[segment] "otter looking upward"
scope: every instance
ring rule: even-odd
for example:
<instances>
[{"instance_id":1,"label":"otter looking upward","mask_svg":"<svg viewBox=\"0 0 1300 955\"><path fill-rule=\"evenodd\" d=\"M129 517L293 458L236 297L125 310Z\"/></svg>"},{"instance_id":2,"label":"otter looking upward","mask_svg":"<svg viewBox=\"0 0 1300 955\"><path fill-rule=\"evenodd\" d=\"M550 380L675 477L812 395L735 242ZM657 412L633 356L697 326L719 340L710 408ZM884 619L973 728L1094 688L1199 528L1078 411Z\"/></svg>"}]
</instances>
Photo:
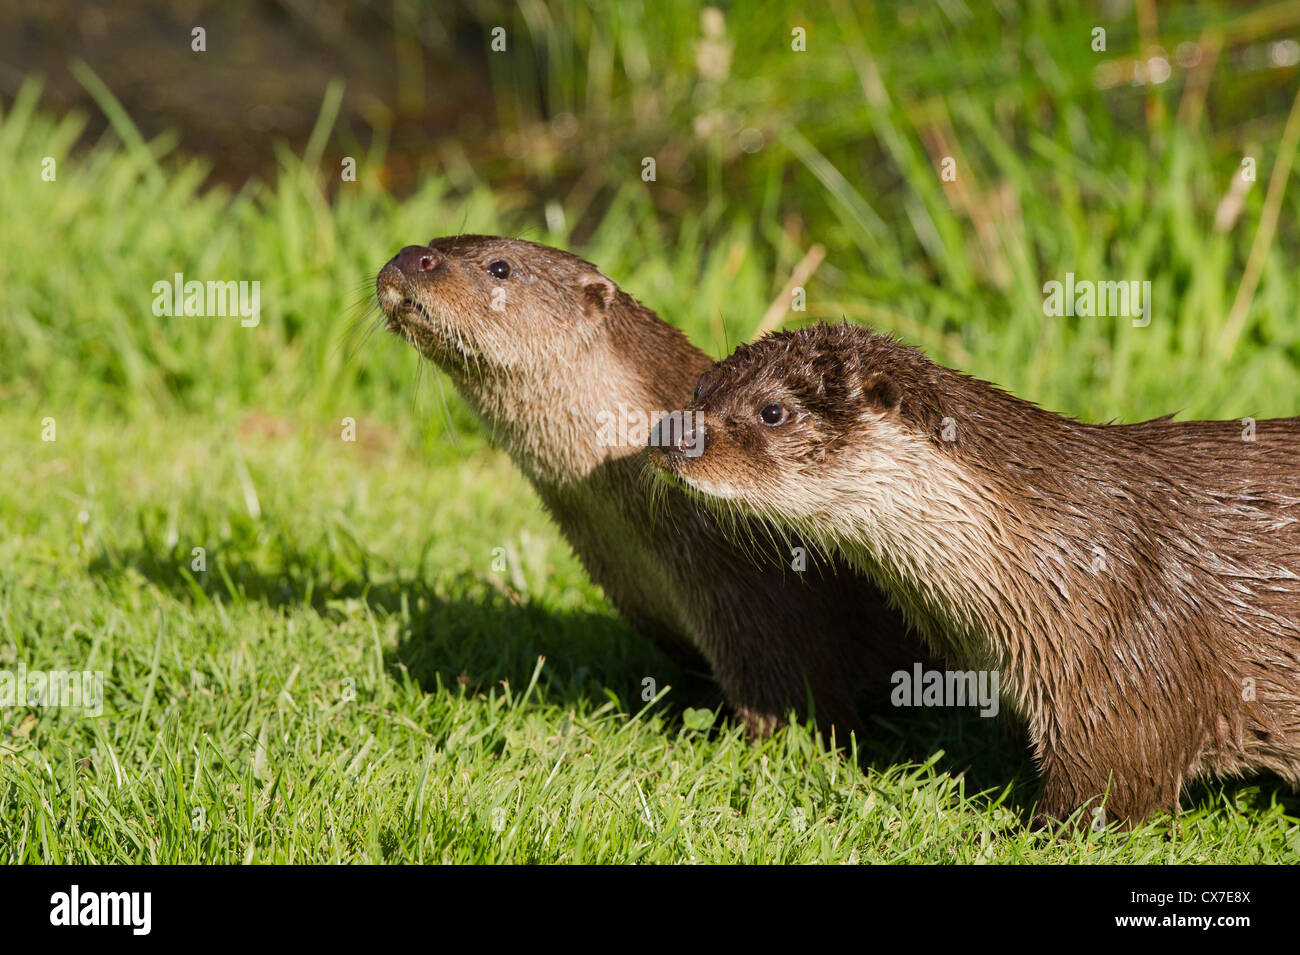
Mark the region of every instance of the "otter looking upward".
<instances>
[{"instance_id":1,"label":"otter looking upward","mask_svg":"<svg viewBox=\"0 0 1300 955\"><path fill-rule=\"evenodd\" d=\"M657 449L655 463L674 479L725 511L764 518L845 558L884 589L936 650L970 666L1000 671L1004 698L1025 719L1044 785L1039 811L1059 819L1104 794L1107 817L1135 821L1160 808L1175 810L1183 782L1206 771L1227 776L1268 769L1300 785L1300 418L1260 421L1251 441L1236 422L1156 420L1132 425L1092 425L1054 414L928 359L921 351L855 325L820 325L767 337L736 352L702 376L686 416L693 424L677 448Z\"/></svg>"},{"instance_id":2,"label":"otter looking upward","mask_svg":"<svg viewBox=\"0 0 1300 955\"><path fill-rule=\"evenodd\" d=\"M589 263L569 253L518 239L461 234L402 249L378 274L377 297L392 330L445 371L492 436L527 476L594 581L633 626L677 658L707 660L728 701L753 733L767 733L794 711L806 717L810 695L820 727L838 729L841 743L858 724L854 703L862 696L886 699L889 675L924 656L871 582L837 561L799 573L786 566L790 556L774 547L764 552L736 545L706 508L680 489L656 495L654 476L644 472L643 440L609 440L608 424L625 413L673 409L685 402L711 359ZM769 531L752 521L751 538L768 538Z\"/></svg>"}]
</instances>

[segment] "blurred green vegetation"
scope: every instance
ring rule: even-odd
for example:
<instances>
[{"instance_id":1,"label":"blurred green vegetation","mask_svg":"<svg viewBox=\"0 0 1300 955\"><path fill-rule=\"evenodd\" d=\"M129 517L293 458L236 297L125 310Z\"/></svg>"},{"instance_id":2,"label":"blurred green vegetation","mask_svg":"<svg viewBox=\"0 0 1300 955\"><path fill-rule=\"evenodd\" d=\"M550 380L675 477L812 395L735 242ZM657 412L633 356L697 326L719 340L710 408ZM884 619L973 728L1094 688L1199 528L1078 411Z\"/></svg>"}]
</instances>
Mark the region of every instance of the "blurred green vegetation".
<instances>
[{"instance_id":1,"label":"blurred green vegetation","mask_svg":"<svg viewBox=\"0 0 1300 955\"><path fill-rule=\"evenodd\" d=\"M581 253L716 356L749 337L812 246L826 249L795 322L846 317L897 332L938 358L1055 409L1092 419L1300 414L1300 279L1293 138L1283 136L1300 84L1287 42L1300 28L1300 4L1129 6L947 2L931 5L833 3L817 14L766 2L715 15L685 3L476 5L485 38L495 22L509 26L509 52L491 55L497 128L485 142L447 142L413 194L385 191L386 137L358 157L359 182L340 184L333 156L338 87L323 90L317 127L302 155L277 146L273 173L236 191L207 184L208 160L185 157L174 134L146 141L89 69L73 67L111 122L100 141L79 146L87 116L43 110L36 80L0 106L0 425L11 438L0 452L0 665L89 665L109 671L110 707L99 721L0 710L0 844L12 860L509 859L1278 861L1300 852L1295 810L1274 780L1196 788L1183 823L1053 842L1007 829L1036 790L1020 745L978 721L892 718L866 746L871 769L860 777L793 726L761 751L681 726L670 694L651 719L628 720L643 674L683 680L612 615L507 461L490 449L462 402L399 341L371 330L374 273L400 246L457 231L514 233ZM153 285L174 275L261 281L262 322L153 316ZM1065 276L1152 281L1151 326L1113 318L1045 318L1042 284ZM605 763L564 761L550 745L574 728ZM1260 270L1236 324L1228 322L1253 253ZM517 689L537 677L537 695L501 705L500 680ZM357 676L363 706L339 704L338 684ZM206 806L214 827L187 830L190 802ZM521 828L501 837L490 817L502 805ZM512 573L491 570L491 549L510 545ZM1244 156L1256 159L1258 182L1233 186ZM776 821L796 803L807 811L807 829ZM358 420L357 444L337 440L342 418ZM188 570L193 546L209 551L208 571ZM789 49L794 27L807 27L807 52ZM557 828L536 807L575 813ZM955 184L938 175L945 156L957 160ZM57 180L40 180L42 158L57 160ZM656 182L639 178L645 156L656 158ZM58 441L40 440L45 417L57 421ZM1107 30L1106 52L1091 50L1093 28Z\"/></svg>"},{"instance_id":2,"label":"blurred green vegetation","mask_svg":"<svg viewBox=\"0 0 1300 955\"><path fill-rule=\"evenodd\" d=\"M1221 13L1209 5L1178 8L1144 44L1132 16L1118 21L1057 5L837 5L807 25L807 53L790 51L790 29L804 20L771 4L715 21L688 4L523 5L511 33L517 52L488 55L495 68L502 151L494 161L449 163L399 202L383 191L383 141L359 161L360 183L338 185L335 168L321 164L337 104L328 98L304 159L279 148L275 174L238 192L203 188L205 162L173 158L173 137L143 143L84 71L116 130L84 154L70 153L85 117L41 113L35 84L6 106L0 151L3 281L0 349L11 394L92 406L308 403L333 417L343 402L390 403L410 390L390 346L352 362L337 342L378 266L400 245L459 230L511 232L578 250L717 354L748 336L809 246L823 244L828 256L809 284L809 311L792 319L850 317L897 331L946 360L1059 409L1090 416L1135 418L1181 409L1200 416L1285 415L1300 348L1294 284L1300 193L1287 189L1240 334L1221 340L1277 162L1280 134L1298 84L1296 67L1269 66L1279 42L1300 27L1300 3ZM148 312L153 282L177 272L261 280L265 321L253 332L230 322L156 318ZM1139 330L1115 319L1044 319L1042 284L1070 272L1095 279L1149 279L1154 285L1153 323ZM1215 227L1215 215L1247 155L1259 172L1230 228ZM1168 64L1168 80L1099 88L1113 74L1151 74L1155 57ZM37 174L41 156L59 161L59 181L44 184ZM1107 52L1090 50L1093 23L1107 29ZM641 157L657 159L657 182L641 182ZM943 157L956 159L957 183L939 180Z\"/></svg>"}]
</instances>

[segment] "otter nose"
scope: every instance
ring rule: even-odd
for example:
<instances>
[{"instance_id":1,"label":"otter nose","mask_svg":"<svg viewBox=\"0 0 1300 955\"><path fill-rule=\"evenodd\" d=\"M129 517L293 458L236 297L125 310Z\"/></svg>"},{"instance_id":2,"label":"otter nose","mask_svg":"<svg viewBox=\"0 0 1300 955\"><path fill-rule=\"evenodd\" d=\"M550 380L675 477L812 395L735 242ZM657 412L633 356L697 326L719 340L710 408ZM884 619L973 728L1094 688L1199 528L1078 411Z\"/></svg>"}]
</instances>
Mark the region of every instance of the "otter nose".
<instances>
[{"instance_id":1,"label":"otter nose","mask_svg":"<svg viewBox=\"0 0 1300 955\"><path fill-rule=\"evenodd\" d=\"M442 256L430 247L411 245L403 248L392 260L392 264L403 273L408 274L431 271L437 268L443 261Z\"/></svg>"},{"instance_id":2,"label":"otter nose","mask_svg":"<svg viewBox=\"0 0 1300 955\"><path fill-rule=\"evenodd\" d=\"M702 423L698 424L688 423L683 429L681 437L677 444L676 450L687 457L697 457L703 453L705 446L705 428Z\"/></svg>"},{"instance_id":3,"label":"otter nose","mask_svg":"<svg viewBox=\"0 0 1300 955\"><path fill-rule=\"evenodd\" d=\"M674 413L667 416L657 423L651 434L650 443L663 449L666 454L693 457L699 456L704 451L705 430L702 423L697 424L690 413Z\"/></svg>"}]
</instances>

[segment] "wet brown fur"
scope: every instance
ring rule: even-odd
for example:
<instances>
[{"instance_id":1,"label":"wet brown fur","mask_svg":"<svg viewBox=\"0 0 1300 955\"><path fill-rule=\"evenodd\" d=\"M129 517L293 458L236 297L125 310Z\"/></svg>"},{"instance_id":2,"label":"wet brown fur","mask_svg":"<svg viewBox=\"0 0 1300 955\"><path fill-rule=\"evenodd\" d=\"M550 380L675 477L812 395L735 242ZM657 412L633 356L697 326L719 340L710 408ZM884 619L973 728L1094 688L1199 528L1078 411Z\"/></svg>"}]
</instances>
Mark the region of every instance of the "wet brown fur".
<instances>
[{"instance_id":1,"label":"wet brown fur","mask_svg":"<svg viewBox=\"0 0 1300 955\"><path fill-rule=\"evenodd\" d=\"M767 733L793 711L804 717L810 690L818 723L844 743L850 730L860 729L854 702L862 696L885 700L888 677L924 654L871 583L839 562L796 573L787 568L788 550L773 547L771 530L752 520L724 530L720 518L680 489L667 487L646 469L643 444L601 444L598 412L617 413L620 405L648 413L682 406L711 360L683 336L586 262L572 254L517 239L462 234L431 241L442 262L432 271L409 273L390 262L378 275L378 295L392 329L444 370L497 442L524 471L592 578L633 626L679 660L707 662L731 704L753 733ZM511 274L502 281L486 270L496 259L508 262ZM500 311L489 307L495 290L502 296Z\"/></svg>"},{"instance_id":2,"label":"wet brown fur","mask_svg":"<svg viewBox=\"0 0 1300 955\"><path fill-rule=\"evenodd\" d=\"M699 457L661 456L657 462L718 505L764 516L836 550L885 589L936 650L965 664L1001 670L1003 695L1026 722L1045 785L1039 810L1059 820L1106 793L1105 816L1133 822L1159 809L1175 810L1183 782L1206 771L1229 776L1267 769L1300 786L1300 418L1259 421L1253 442L1237 421L1174 422L1166 418L1131 425L1090 425L1050 412L932 361L919 351L860 326L822 325L774 335L740 349L701 378L697 399L686 406L704 430L704 451ZM760 421L761 408L776 403L787 415L774 427Z\"/></svg>"}]
</instances>

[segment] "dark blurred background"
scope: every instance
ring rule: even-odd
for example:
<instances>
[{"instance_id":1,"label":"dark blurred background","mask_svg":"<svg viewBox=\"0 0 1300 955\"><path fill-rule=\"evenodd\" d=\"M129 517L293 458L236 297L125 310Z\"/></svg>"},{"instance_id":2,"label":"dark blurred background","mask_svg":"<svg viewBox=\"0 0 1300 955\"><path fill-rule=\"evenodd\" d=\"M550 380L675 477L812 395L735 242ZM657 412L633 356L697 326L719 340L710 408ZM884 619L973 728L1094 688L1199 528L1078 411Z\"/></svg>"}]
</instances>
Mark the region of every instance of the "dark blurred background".
<instances>
[{"instance_id":1,"label":"dark blurred background","mask_svg":"<svg viewBox=\"0 0 1300 955\"><path fill-rule=\"evenodd\" d=\"M71 157L75 178L56 191L0 194L11 232L7 269L21 274L4 306L16 323L0 333L18 376L45 390L70 367L91 371L113 403L148 395L204 406L213 395L248 398L267 376L307 377L280 355L243 381L219 326L198 350L183 326L129 318L159 265L257 272L268 285L264 333L316 349L320 314L351 314L357 290L402 243L462 229L511 232L581 251L716 354L771 320L855 319L897 331L942 358L1077 414L1138 416L1176 408L1216 416L1284 410L1276 396L1300 363L1300 331L1289 270L1299 249L1297 190L1290 190L1300 81L1300 3L1025 0L726 4L592 0L326 3L301 0L109 4L20 0L0 10L0 108L8 111L7 153L22 169L48 155ZM1152 280L1158 315L1147 333L1113 321L1043 322L1043 284L1069 272L1096 279ZM41 254L53 240L120 283L119 310L89 309ZM773 313L784 284L812 254L807 313ZM104 216L118 244L83 243L67 211L76 206L81 227ZM368 374L330 364L323 346L313 381ZM88 346L87 327L118 325L109 349ZM338 176L342 157L357 159L357 183ZM193 28L205 29L206 52L191 51ZM653 183L640 177L647 156L657 164ZM493 30L504 30L506 50L493 50ZM104 161L78 166L97 147Z\"/></svg>"},{"instance_id":2,"label":"dark blurred background","mask_svg":"<svg viewBox=\"0 0 1300 955\"><path fill-rule=\"evenodd\" d=\"M1191 90L1216 131L1215 145L1229 148L1246 135L1259 135L1289 105L1297 74L1297 3L1008 2L773 4L602 2L475 2L256 0L110 3L18 0L0 6L0 96L13 97L26 76L44 77L43 105L56 111L83 108L91 116L84 135L93 139L108 125L88 92L67 67L82 58L120 101L145 138L176 130L182 150L206 157L211 180L237 186L274 168L273 142L282 138L297 153L306 146L329 80L343 79L345 93L330 150L335 156L380 149L380 183L401 195L431 169L464 174L468 163L499 188L535 199L544 192L585 200L606 184L612 156L656 155L670 185L656 194L669 208L688 202L700 162L735 160L795 122L823 153L842 147L859 152L863 170L888 164L878 131L858 119L863 77L853 52L869 52L889 94L924 116L927 145L940 153L950 132L939 97L959 96L991 114L1037 99L1045 111L1062 97L1101 93L1115 122L1139 127L1161 104L1146 97L1152 88ZM785 55L791 24L808 28L811 54L801 59ZM508 56L491 54L489 32L497 25L508 30ZM190 51L190 30L205 27L208 57ZM1092 50L1091 34L1099 26L1107 31L1105 51Z\"/></svg>"}]
</instances>

